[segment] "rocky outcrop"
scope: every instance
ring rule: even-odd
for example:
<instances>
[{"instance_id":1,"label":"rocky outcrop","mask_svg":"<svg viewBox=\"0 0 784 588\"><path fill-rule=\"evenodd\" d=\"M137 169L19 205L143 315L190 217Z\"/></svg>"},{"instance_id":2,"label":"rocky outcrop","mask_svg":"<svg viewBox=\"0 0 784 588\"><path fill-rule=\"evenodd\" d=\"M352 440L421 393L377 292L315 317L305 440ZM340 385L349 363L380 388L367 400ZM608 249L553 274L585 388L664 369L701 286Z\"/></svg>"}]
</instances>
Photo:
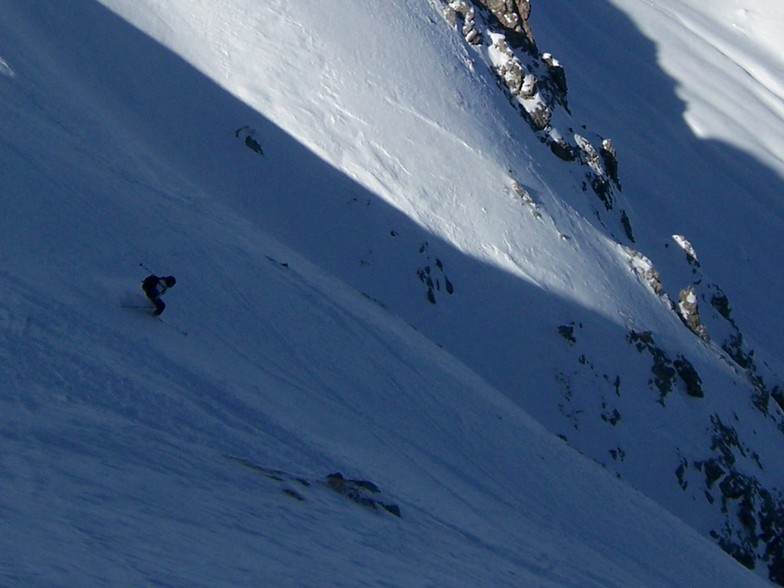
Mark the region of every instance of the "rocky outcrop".
<instances>
[{"instance_id":1,"label":"rocky outcrop","mask_svg":"<svg viewBox=\"0 0 784 588\"><path fill-rule=\"evenodd\" d=\"M464 0L458 0L450 3L445 10L445 16L452 27L456 27L460 24L462 33L468 43L475 45L481 45L483 42L483 38L480 32L476 28L474 8Z\"/></svg>"},{"instance_id":2,"label":"rocky outcrop","mask_svg":"<svg viewBox=\"0 0 784 588\"><path fill-rule=\"evenodd\" d=\"M695 288L693 284L680 292L678 307L680 317L689 328L693 332L706 342L710 340L707 330L701 320L699 310L698 299Z\"/></svg>"},{"instance_id":3,"label":"rocky outcrop","mask_svg":"<svg viewBox=\"0 0 784 588\"><path fill-rule=\"evenodd\" d=\"M492 62L499 77L504 83L511 96L517 99L527 120L533 129L537 131L544 131L549 126L551 117L551 110L544 96L540 93L537 77L522 63L509 44L507 39L503 34L491 33L490 37L492 41L489 51Z\"/></svg>"},{"instance_id":4,"label":"rocky outcrop","mask_svg":"<svg viewBox=\"0 0 784 588\"><path fill-rule=\"evenodd\" d=\"M635 346L640 353L648 353L652 359L651 372L653 376L649 383L659 390L659 403L664 406L666 397L672 390L676 382L680 381L688 395L695 398L700 398L704 397L701 380L696 370L689 360L680 354L674 361L672 360L664 349L656 345L651 331L631 331L628 335L628 341Z\"/></svg>"},{"instance_id":5,"label":"rocky outcrop","mask_svg":"<svg viewBox=\"0 0 784 588\"><path fill-rule=\"evenodd\" d=\"M710 504L717 505L724 521L709 532L711 536L723 550L749 569L755 569L761 564L766 566L769 579L784 586L784 542L781 537L784 526L784 497L777 491L767 488L752 472L762 472L763 468L758 455L742 441L736 429L726 423L716 414L711 419L711 444L709 457L694 461L682 460L675 473L682 491L691 493L696 500L700 495Z\"/></svg>"},{"instance_id":6,"label":"rocky outcrop","mask_svg":"<svg viewBox=\"0 0 784 588\"><path fill-rule=\"evenodd\" d=\"M511 186L514 193L519 197L526 207L530 209L533 216L541 221L542 215L539 210L539 206L525 187L519 182L513 181Z\"/></svg>"},{"instance_id":7,"label":"rocky outcrop","mask_svg":"<svg viewBox=\"0 0 784 588\"><path fill-rule=\"evenodd\" d=\"M362 506L372 509L381 508L398 517L402 517L400 509L397 505L384 502L379 499L381 492L378 486L366 480L347 479L341 473L337 472L327 475L324 481L329 488L356 503Z\"/></svg>"},{"instance_id":8,"label":"rocky outcrop","mask_svg":"<svg viewBox=\"0 0 784 588\"><path fill-rule=\"evenodd\" d=\"M611 139L605 138L602 142L600 153L606 171L609 177L620 191L621 187L618 172L618 162L617 153Z\"/></svg>"},{"instance_id":9,"label":"rocky outcrop","mask_svg":"<svg viewBox=\"0 0 784 588\"><path fill-rule=\"evenodd\" d=\"M574 323L567 325L559 325L558 330L559 334L571 344L576 344L577 340L574 334Z\"/></svg>"},{"instance_id":10,"label":"rocky outcrop","mask_svg":"<svg viewBox=\"0 0 784 588\"><path fill-rule=\"evenodd\" d=\"M454 285L447 275L445 270L443 261L437 257L433 258L430 249L430 244L424 241L419 248L419 254L425 257L427 263L416 270L416 274L420 281L426 288L426 298L432 304L437 304L437 297L444 293L450 296L454 293L455 288Z\"/></svg>"},{"instance_id":11,"label":"rocky outcrop","mask_svg":"<svg viewBox=\"0 0 784 588\"><path fill-rule=\"evenodd\" d=\"M310 478L296 475L282 470L265 467L245 458L226 456L231 460L240 464L279 485L282 492L286 495L298 501L306 502L308 492L326 488L342 496L359 505L372 510L381 509L397 517L402 518L400 507L395 504L383 499L383 494L377 485L367 480L345 478L340 472L331 473L322 478Z\"/></svg>"},{"instance_id":12,"label":"rocky outcrop","mask_svg":"<svg viewBox=\"0 0 784 588\"><path fill-rule=\"evenodd\" d=\"M560 162L564 176L572 177L577 201L572 203L588 220L618 242L632 270L649 289L664 302L691 332L704 342L703 353L715 353L738 374L745 374L750 385L751 403L784 434L784 383L747 343L733 314L728 295L705 277L696 250L684 235L671 236L680 248L667 264L655 259L669 271L665 281L648 257L630 247L636 240L622 188L620 155L612 141L577 121L569 109L567 71L553 54L540 52L529 22L532 8L530 0L441 0L447 20L465 39L470 55L487 64L495 73L498 87L521 116L521 120ZM705 420L710 417L714 433L711 447L699 458L683 458L675 473L682 490L695 492L688 501L704 499L711 504L720 524L706 530L722 548L748 567L768 566L769 578L784 585L784 502L777 490L749 473L760 461L741 441L735 429L708 412L710 403L701 402ZM598 417L607 425L606 445L614 462L630 461L613 434L623 429L620 376L605 364L602 370L589 361L581 323L565 321L556 327L568 353L574 353L579 367L572 371L565 367L555 374L555 386L562 392L552 407L555 421L570 426L577 436L597 405L601 407ZM643 379L654 393L652 400L671 411L677 393L682 395L677 404L704 397L716 383L705 371L706 382L682 349L654 340L654 333L634 324L640 317L622 317L629 327L625 340L639 352ZM442 265L428 262L417 271L432 303L440 293L439 284L447 282ZM514 181L510 190L537 219L552 220L520 182ZM592 456L611 468L604 455L597 452ZM599 397L585 399L588 390L599 391ZM639 382L625 383L625 387L639 389ZM705 430L706 422L696 425ZM724 416L728 423L731 410Z\"/></svg>"},{"instance_id":13,"label":"rocky outcrop","mask_svg":"<svg viewBox=\"0 0 784 588\"><path fill-rule=\"evenodd\" d=\"M638 277L658 296L663 296L664 293L660 274L651 261L641 253L628 247L621 246L624 253L626 254L629 265Z\"/></svg>"},{"instance_id":14,"label":"rocky outcrop","mask_svg":"<svg viewBox=\"0 0 784 588\"><path fill-rule=\"evenodd\" d=\"M604 205L607 211L613 210L613 199L611 185L609 179L609 175L604 167L603 159L588 139L579 134L575 133L574 138L577 145L583 162L590 170L586 177L594 192Z\"/></svg>"},{"instance_id":15,"label":"rocky outcrop","mask_svg":"<svg viewBox=\"0 0 784 588\"><path fill-rule=\"evenodd\" d=\"M695 250L691 243L682 235L673 235L672 237L675 242L684 250L688 263L696 267L700 266Z\"/></svg>"},{"instance_id":16,"label":"rocky outcrop","mask_svg":"<svg viewBox=\"0 0 784 588\"><path fill-rule=\"evenodd\" d=\"M618 157L611 140L586 132L578 133L566 126L571 115L568 104L568 87L565 67L549 52L540 53L529 22L532 6L530 0L443 0L445 19L487 60L498 76L498 81L529 126L560 160L582 166L585 178L578 186L582 191L593 193L601 204L595 207L597 218L616 240L634 241L631 219L623 207L618 206L621 187ZM557 118L567 128L556 128L553 122L559 108L566 114Z\"/></svg>"},{"instance_id":17,"label":"rocky outcrop","mask_svg":"<svg viewBox=\"0 0 784 588\"><path fill-rule=\"evenodd\" d=\"M707 281L694 246L682 235L673 235L673 239L685 253L685 260L694 282L679 292L678 303L671 304L686 326L705 342L715 340L740 371L744 372L753 390L751 399L754 406L765 415L777 419L779 428L784 432L784 399L781 394L783 384L780 377L773 373L765 362L759 362L755 356L755 351L748 346L742 333L732 314L732 307L728 296L717 284Z\"/></svg>"},{"instance_id":18,"label":"rocky outcrop","mask_svg":"<svg viewBox=\"0 0 784 588\"><path fill-rule=\"evenodd\" d=\"M515 45L529 52L537 52L536 45L528 20L531 12L531 5L530 0L479 0L477 1L491 12L503 29L508 32Z\"/></svg>"}]
</instances>

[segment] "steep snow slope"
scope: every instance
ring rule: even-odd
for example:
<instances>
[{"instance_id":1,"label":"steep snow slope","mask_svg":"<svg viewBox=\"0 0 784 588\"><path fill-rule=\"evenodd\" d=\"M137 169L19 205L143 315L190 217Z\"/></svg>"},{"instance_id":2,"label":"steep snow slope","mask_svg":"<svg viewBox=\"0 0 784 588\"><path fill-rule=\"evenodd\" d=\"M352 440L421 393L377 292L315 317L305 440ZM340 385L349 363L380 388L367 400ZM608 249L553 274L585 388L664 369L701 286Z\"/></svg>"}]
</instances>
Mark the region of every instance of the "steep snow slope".
<instances>
[{"instance_id":1,"label":"steep snow slope","mask_svg":"<svg viewBox=\"0 0 784 588\"><path fill-rule=\"evenodd\" d=\"M622 190L617 196L630 215L636 242L624 239L586 187L585 170L558 160L511 106L493 73L490 48L470 46L444 22L441 3L426 2L265 4L111 0L104 3L166 45L357 182L335 174L330 191L317 195L318 179L300 171L269 173L298 166L272 126L234 118L211 138L183 139L181 172L209 193L218 194L249 222L297 248L306 257L389 309L459 358L550 429L610 468L749 564L783 570L784 550L773 546L780 521L782 476L775 466L781 444L781 355L778 346L782 312L770 294L779 290L775 241L780 231L776 173L746 157L697 138L681 121L682 104L656 62L653 44L613 5L534 7L540 42L568 64L570 111L555 113L553 127L564 137L578 129L594 142L609 134L619 147ZM214 146L232 132L238 145L251 132L266 154L228 162L217 157ZM706 342L687 329L672 307L681 302L685 316L698 317L688 304L700 304ZM163 114L153 123L166 134L183 135ZM697 248L689 259L671 236L680 234ZM648 275L660 275L663 294L655 294ZM206 120L208 112L189 113L192 120ZM677 30L665 39L690 39Z\"/></svg>"},{"instance_id":2,"label":"steep snow slope","mask_svg":"<svg viewBox=\"0 0 784 588\"><path fill-rule=\"evenodd\" d=\"M755 2L728 0L707 3L688 0L594 2L584 6L561 0L535 5L531 24L568 69L571 106L576 118L612 137L618 150L624 189L637 221L640 248L658 265L667 287L676 292L688 280L674 269L672 234L684 234L694 246L707 278L721 285L736 311L735 317L759 354L781 374L784 369L784 346L780 335L784 318L778 295L784 287L780 265L780 236L784 230L784 162L781 157L784 128L784 88L782 82L784 42L780 33L784 19L781 3L774 0Z\"/></svg>"},{"instance_id":3,"label":"steep snow slope","mask_svg":"<svg viewBox=\"0 0 784 588\"><path fill-rule=\"evenodd\" d=\"M486 65L445 28L435 7L418 1L362 5L269 3L254 9L242 3L174 3L163 0L130 4L116 0L105 3L168 45L207 74L382 198L374 210L351 195L330 201L332 222L306 202L290 197L297 192L294 178L277 185L264 169L229 173L206 167L204 181L229 194L243 188L242 205L252 222L300 243L307 254L394 309L449 344L463 359L471 358L507 388L522 376L502 349L510 349L532 325L530 296L503 288L479 275L450 275L447 255L430 244L423 252L421 235L404 235L393 225L398 210L454 247L514 278L514 289L520 290L519 279L533 286L537 312L549 327L569 313L540 299L540 293L559 298L627 328L620 316L635 316L639 326L668 325L668 313L637 280L617 246L589 223L592 213L582 202L561 197L573 184L561 162L547 160L544 149L500 96ZM620 139L620 148L647 154L640 165L621 163L636 229L642 236L641 250L660 267L665 287L674 299L687 284L692 268L683 263L671 235L684 234L693 242L707 274L724 289L762 358L780 372L782 367L775 334L784 321L771 293L778 290L779 272L772 272L781 217L775 198L778 183L760 165L742 175L743 160L725 174L692 170L713 170L728 157L677 132L657 132L660 117L637 111L621 115L581 86L570 95L573 110L586 120L601 109L611 112L590 125ZM461 348L459 333L470 329L438 310L409 303L420 293L416 272L433 265L437 257L459 296L449 300L455 314L479 313L477 301L504 316L507 328L481 329ZM616 31L634 47L646 43L620 14L598 2L596 18L582 18L576 9L563 11L586 23L619 21ZM297 219L304 209L341 237L341 249L323 248L321 239L302 233ZM600 57L613 55L609 50L581 53L594 63L594 71L580 60L570 71L579 80L608 65ZM544 219L528 214L510 187L518 179L544 211ZM772 206L738 204L738 181L755 182L755 170L762 174L751 193L755 201L772 200ZM378 227L372 238L345 230L360 217ZM626 77L621 75L607 93L629 105ZM659 97L663 76L643 79L642 92ZM583 30L561 26L574 39L584 38ZM555 47L570 56L579 43L563 47L555 40ZM286 154L271 151L267 155L273 166ZM718 227L729 226L737 238L729 241ZM676 102L665 95L654 107ZM622 62L624 73L640 64ZM477 346L494 350L477 357Z\"/></svg>"},{"instance_id":4,"label":"steep snow slope","mask_svg":"<svg viewBox=\"0 0 784 588\"><path fill-rule=\"evenodd\" d=\"M243 3L140 4L107 3L169 45L217 80L381 198L364 199L343 185L314 204L301 196L312 191L311 179L294 173L269 176L269 167L298 166L285 151L270 147L254 168L231 161L229 168L202 164L210 147L183 145L183 156L198 161L202 174L193 179L222 194L252 222L299 246L307 255L423 328L437 341L448 342L465 359L470 358L507 387L522 375L512 364L527 349L519 343L523 332L544 323L552 328L570 305L621 325L621 314L649 313L652 320L667 322L668 309L650 301L650 292L637 279L616 245L570 210L538 176L540 163L533 163L529 149L543 150L536 139L520 130L520 119L499 94L485 65L472 61L430 5L419 2L386 3L382 6L316 5L303 8L274 3L253 9ZM546 210L544 219L530 214L511 188L517 175ZM417 276L427 269L440 279L439 308L423 304L428 289ZM466 266L450 277L450 256ZM474 329L501 314L505 323ZM361 24L343 34L349 14ZM420 226L403 231L399 225L411 218ZM275 140L258 127L261 144ZM446 277L454 287L454 297L444 291ZM358 222L369 229L353 231ZM323 247L337 240L338 247Z\"/></svg>"},{"instance_id":5,"label":"steep snow slope","mask_svg":"<svg viewBox=\"0 0 784 588\"><path fill-rule=\"evenodd\" d=\"M544 433L518 407L527 403L554 430L581 419L578 392L564 363L573 353L556 328L572 320L580 347L639 355L624 339L628 323L657 326L656 338L680 340L698 355L705 382L733 381L691 337L663 302L635 277L624 252L556 194L558 163L531 157L544 149L519 124L482 62L471 57L430 6L415 2L295 10L286 3L107 3L228 88L228 93L91 1L70 3L68 12L50 2L1 2L2 141L3 433L7 446L2 511L4 526L2 572L10 584L112 584L233 585L263 581L280 584L361 585L381 579L395 585L717 585L754 585L756 580L680 523ZM402 509L403 519L362 510L325 492L322 477L335 470L377 482ZM118 307L137 295L138 260L179 277L163 324ZM630 477L647 491L683 514L656 478L673 468L661 454L642 460L651 439L627 430ZM569 437L593 437L596 453L617 442L607 424L589 422L568 430ZM617 401L631 423L644 423L656 401L636 392ZM661 430L653 443L690 424L688 413L709 411L678 394L671 402L685 414ZM538 203L538 217L513 193L512 179L522 182ZM503 396L431 342L440 343L502 389ZM631 362L627 367L610 366L625 382L648 370ZM677 441L683 447L701 447L710 437L701 431ZM253 129L265 155L246 149L245 139ZM273 480L256 466L287 470ZM705 400L721 407L730 389ZM302 503L280 492L281 486L306 498Z\"/></svg>"},{"instance_id":6,"label":"steep snow slope","mask_svg":"<svg viewBox=\"0 0 784 588\"><path fill-rule=\"evenodd\" d=\"M289 177L282 186L246 169L230 176L263 193L241 199L245 217L299 247L307 256L388 307L464 360L548 426L689 521L749 565L757 558L780 570L780 550L768 548L779 518L781 478L773 467L779 445L781 354L775 345L782 317L769 292L777 291L781 273L773 271L780 218L775 202L780 177L743 157L699 140L677 123L681 109L646 40L610 4L592 3L590 15L569 6L535 7L557 23L552 46L568 58L578 49L583 61L569 60L568 80L603 80L596 95L578 85L569 98L573 117L556 113L554 128L564 136L583 122L613 137L620 148L625 201L643 256L615 245L620 227L611 228L586 192L584 172L554 159L509 106L491 70L491 53L444 34L440 3L398 2L381 6L268 4L258 9L241 4L176 6L155 1L142 12L118 2L116 8L382 198L362 200L346 189L343 202L302 203L322 230L316 235L288 198L281 207L277 195L308 192ZM655 296L639 277L660 275L665 293L695 319L694 301L701 305L710 345L700 342L676 319L666 298ZM663 44L694 43L681 29L668 29L666 19L657 30L668 31ZM687 258L670 237L684 234L697 246L696 258ZM585 29L625 48L622 59L585 35ZM432 233L400 230L400 210ZM609 85L596 74L610 64L616 74ZM740 507L726 508L727 501L749 494ZM638 103L645 96L649 109L622 110ZM706 51L697 51L693 62L709 61ZM729 490L740 479L749 491ZM697 404L686 395L707 397ZM776 125L763 117L757 126Z\"/></svg>"},{"instance_id":7,"label":"steep snow slope","mask_svg":"<svg viewBox=\"0 0 784 588\"><path fill-rule=\"evenodd\" d=\"M195 137L217 135L209 145L216 157L248 157L244 150L189 112L200 107L218 119L264 121L165 51L92 3L71 3L67 14L45 2L5 3L0 49L4 65L2 131L2 411L3 457L1 578L10 585L305 585L569 585L712 585L724 576L752 586L753 579L673 519L552 438L495 391L405 325L254 228L221 203L221 195L199 190L173 166ZM403 518L365 510L327 492L316 480L334 469L373 478L402 509ZM180 284L170 292L165 324L118 305L137 298L138 258L176 271ZM274 143L295 161L280 174L302 173L327 191L353 185L279 131ZM282 483L263 474L255 464L291 471ZM161 92L182 93L190 99L176 106L162 99ZM164 112L171 126L146 123ZM123 75L148 69L151 79ZM305 498L303 502L280 492L282 487ZM316 190L297 195L315 200ZM356 185L354 195L371 197Z\"/></svg>"}]
</instances>

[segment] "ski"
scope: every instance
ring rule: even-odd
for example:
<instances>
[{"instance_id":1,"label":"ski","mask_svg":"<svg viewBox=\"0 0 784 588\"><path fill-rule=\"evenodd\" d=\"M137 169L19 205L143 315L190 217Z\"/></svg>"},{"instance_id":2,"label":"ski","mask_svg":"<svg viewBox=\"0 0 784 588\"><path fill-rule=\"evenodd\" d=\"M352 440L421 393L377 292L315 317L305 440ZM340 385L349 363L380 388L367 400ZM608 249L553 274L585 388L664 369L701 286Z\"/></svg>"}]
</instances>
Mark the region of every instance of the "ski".
<instances>
[{"instance_id":1,"label":"ski","mask_svg":"<svg viewBox=\"0 0 784 588\"><path fill-rule=\"evenodd\" d=\"M169 322L165 320L160 316L154 316L158 321L184 336L188 336L188 332Z\"/></svg>"},{"instance_id":2,"label":"ski","mask_svg":"<svg viewBox=\"0 0 784 588\"><path fill-rule=\"evenodd\" d=\"M148 311L144 313L156 319L161 323L184 336L188 336L188 332L182 329L168 321L163 319L160 315L153 314L154 307L149 305L141 305L125 304L121 304L121 308L135 309L139 310Z\"/></svg>"}]
</instances>

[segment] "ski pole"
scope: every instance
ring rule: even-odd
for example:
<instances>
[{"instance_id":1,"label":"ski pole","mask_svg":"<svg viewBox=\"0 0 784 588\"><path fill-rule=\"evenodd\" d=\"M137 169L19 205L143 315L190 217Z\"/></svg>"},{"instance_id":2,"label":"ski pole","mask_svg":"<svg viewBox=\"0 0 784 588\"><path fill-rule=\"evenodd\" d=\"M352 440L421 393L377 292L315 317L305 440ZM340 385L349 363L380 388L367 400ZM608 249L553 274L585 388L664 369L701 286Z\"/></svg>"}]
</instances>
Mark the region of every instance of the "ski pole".
<instances>
[{"instance_id":1,"label":"ski pole","mask_svg":"<svg viewBox=\"0 0 784 588\"><path fill-rule=\"evenodd\" d=\"M139 266L141 267L147 271L151 273L154 273L142 263L140 261Z\"/></svg>"}]
</instances>

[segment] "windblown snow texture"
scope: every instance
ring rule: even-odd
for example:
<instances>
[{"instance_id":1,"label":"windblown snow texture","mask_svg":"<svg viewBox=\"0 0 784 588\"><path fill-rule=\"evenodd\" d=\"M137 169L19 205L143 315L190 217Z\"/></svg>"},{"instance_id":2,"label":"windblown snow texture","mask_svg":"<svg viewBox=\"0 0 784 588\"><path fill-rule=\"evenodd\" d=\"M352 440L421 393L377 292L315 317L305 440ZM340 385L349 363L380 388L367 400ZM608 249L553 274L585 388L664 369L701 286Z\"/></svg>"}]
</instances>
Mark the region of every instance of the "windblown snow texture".
<instances>
[{"instance_id":1,"label":"windblown snow texture","mask_svg":"<svg viewBox=\"0 0 784 588\"><path fill-rule=\"evenodd\" d=\"M778 2L662 0L651 6L625 0L535 2L525 19L506 18L513 3L424 1L76 0L0 0L0 509L0 583L16 586L136 585L199 586L754 586L784 580L775 538L781 522L782 325L780 260L782 99ZM121 308L139 293L140 263L178 276L162 322Z\"/></svg>"}]
</instances>

